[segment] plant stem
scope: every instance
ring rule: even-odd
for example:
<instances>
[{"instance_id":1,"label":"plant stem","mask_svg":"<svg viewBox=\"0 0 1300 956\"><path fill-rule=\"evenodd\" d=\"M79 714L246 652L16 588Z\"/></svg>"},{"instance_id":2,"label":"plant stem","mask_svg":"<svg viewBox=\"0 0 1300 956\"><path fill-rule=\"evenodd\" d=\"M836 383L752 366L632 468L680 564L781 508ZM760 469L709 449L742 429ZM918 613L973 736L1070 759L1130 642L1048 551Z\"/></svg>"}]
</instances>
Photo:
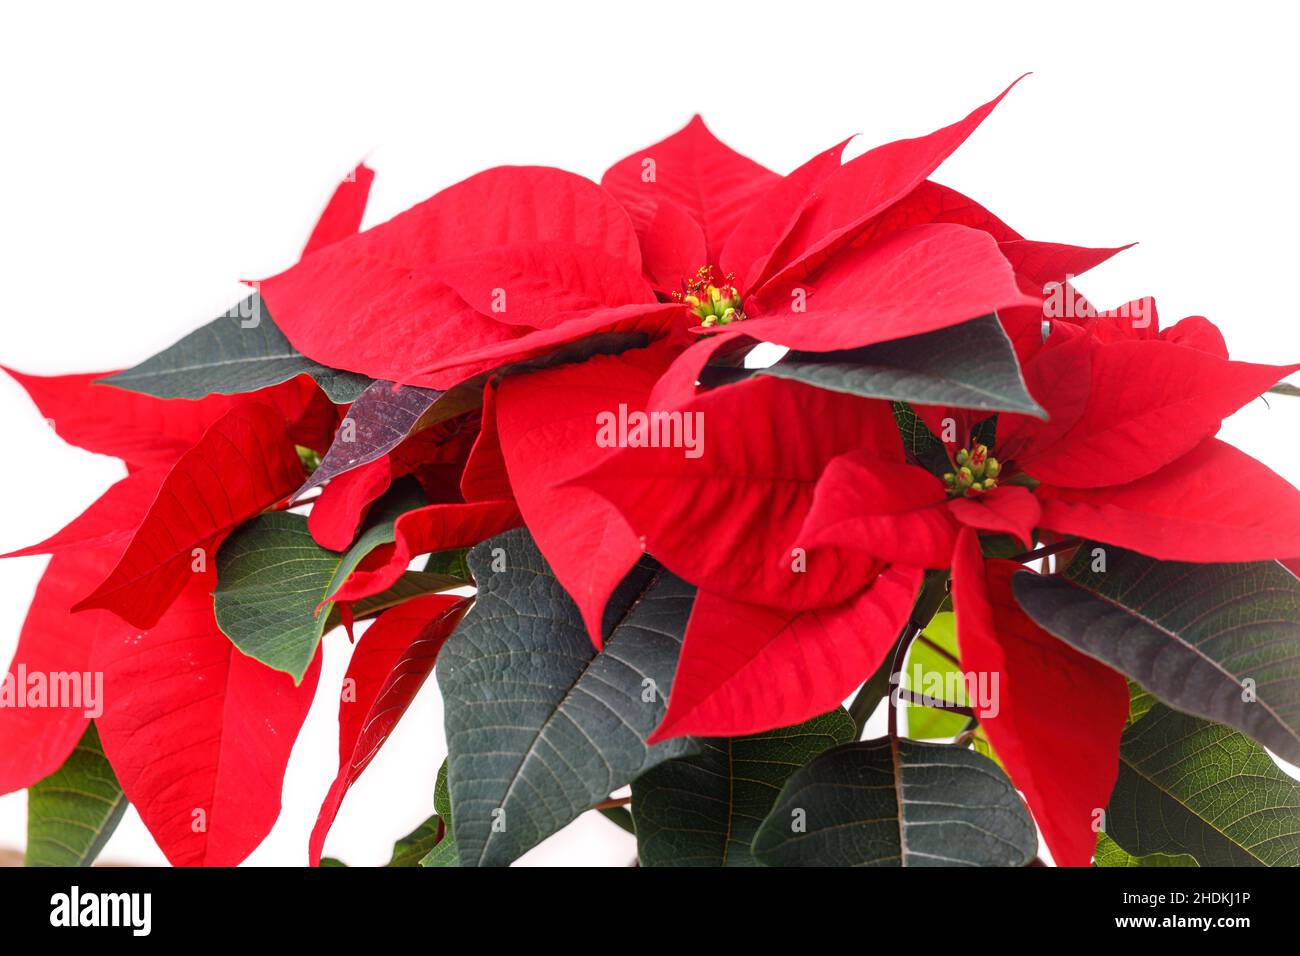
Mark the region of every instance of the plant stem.
<instances>
[{"instance_id":1,"label":"plant stem","mask_svg":"<svg viewBox=\"0 0 1300 956\"><path fill-rule=\"evenodd\" d=\"M926 573L924 583L907 621L891 649L882 661L880 667L863 685L849 705L848 711L857 729L856 739L861 739L866 724L881 699L889 694L890 678L902 665L895 666L895 659L900 652L900 645L907 643L929 623L947 595L947 571L932 571Z\"/></svg>"},{"instance_id":2,"label":"plant stem","mask_svg":"<svg viewBox=\"0 0 1300 956\"><path fill-rule=\"evenodd\" d=\"M896 679L898 683L897 689L891 689L889 697L888 723L887 732L890 739L896 739L898 735L897 726L897 719L901 694L903 690L901 686L902 671L905 665L906 654L914 638L921 632L909 623L910 633L898 643L891 666L890 675L891 686Z\"/></svg>"},{"instance_id":3,"label":"plant stem","mask_svg":"<svg viewBox=\"0 0 1300 956\"><path fill-rule=\"evenodd\" d=\"M898 700L905 700L913 704L962 715L974 717L973 708L944 701L932 701L909 690L900 687L897 692Z\"/></svg>"},{"instance_id":4,"label":"plant stem","mask_svg":"<svg viewBox=\"0 0 1300 956\"><path fill-rule=\"evenodd\" d=\"M946 659L955 666L960 664L959 658L922 633L915 639L919 642L924 644L932 650Z\"/></svg>"}]
</instances>

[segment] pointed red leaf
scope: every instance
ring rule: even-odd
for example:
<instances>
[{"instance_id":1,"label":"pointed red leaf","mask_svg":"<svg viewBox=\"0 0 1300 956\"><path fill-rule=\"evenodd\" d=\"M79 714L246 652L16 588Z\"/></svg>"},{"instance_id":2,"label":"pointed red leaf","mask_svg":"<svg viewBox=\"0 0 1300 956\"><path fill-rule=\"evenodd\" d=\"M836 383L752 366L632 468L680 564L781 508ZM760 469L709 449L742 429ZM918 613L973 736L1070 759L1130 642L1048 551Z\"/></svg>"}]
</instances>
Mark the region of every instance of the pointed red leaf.
<instances>
[{"instance_id":1,"label":"pointed red leaf","mask_svg":"<svg viewBox=\"0 0 1300 956\"><path fill-rule=\"evenodd\" d=\"M1014 241L1023 238L993 214L975 201L955 190L928 179L875 217L856 234L853 244L862 244L882 237L893 231L910 226L932 223L954 223L987 232L1000 242Z\"/></svg>"},{"instance_id":2,"label":"pointed red leaf","mask_svg":"<svg viewBox=\"0 0 1300 956\"><path fill-rule=\"evenodd\" d=\"M120 554L147 513L168 470L160 466L133 472L113 485L81 514L62 529L39 543L4 554L0 557L15 557L39 554L52 554L88 548L116 547L115 556ZM87 591L100 581L86 581ZM111 563L103 569L105 574L113 568Z\"/></svg>"},{"instance_id":3,"label":"pointed red leaf","mask_svg":"<svg viewBox=\"0 0 1300 956\"><path fill-rule=\"evenodd\" d=\"M105 608L143 629L152 627L190 579L214 574L216 550L225 533L288 495L301 480L302 469L279 414L269 406L252 402L238 406L215 424L174 465L162 483L157 496L111 575L75 609Z\"/></svg>"},{"instance_id":4,"label":"pointed red leaf","mask_svg":"<svg viewBox=\"0 0 1300 956\"><path fill-rule=\"evenodd\" d=\"M784 288L801 279L836 252L850 243L877 215L920 185L938 165L960 146L1009 91L1011 87L957 123L922 137L892 142L876 148L843 165L827 179L801 211L799 218L771 262L780 269L773 278L773 283Z\"/></svg>"},{"instance_id":5,"label":"pointed red leaf","mask_svg":"<svg viewBox=\"0 0 1300 956\"><path fill-rule=\"evenodd\" d=\"M536 328L552 328L564 320L602 308L655 302L653 292L645 279L622 258L571 243L551 242L527 242L495 247L474 254L441 261L431 268L432 274L455 290L471 307L501 323Z\"/></svg>"},{"instance_id":6,"label":"pointed red leaf","mask_svg":"<svg viewBox=\"0 0 1300 956\"><path fill-rule=\"evenodd\" d=\"M604 173L600 184L626 207L634 223L644 225L653 222L659 201L664 198L687 210L704 232L709 258L696 266L712 262L749 205L762 191L780 177L725 145L711 133L697 114L681 131L618 162Z\"/></svg>"},{"instance_id":7,"label":"pointed red leaf","mask_svg":"<svg viewBox=\"0 0 1300 956\"><path fill-rule=\"evenodd\" d=\"M669 293L681 290L682 282L694 276L700 267L708 263L708 250L703 230L691 214L670 199L664 198L659 200L652 219L647 223L638 224L637 230L641 245L645 274L658 292Z\"/></svg>"},{"instance_id":8,"label":"pointed red leaf","mask_svg":"<svg viewBox=\"0 0 1300 956\"><path fill-rule=\"evenodd\" d=\"M1033 531L1041 522L1041 510L1037 497L1026 488L1012 485L1001 485L993 491L974 498L957 498L948 503L951 514L964 525L983 531L1011 535L1020 541L1028 551L1033 545Z\"/></svg>"},{"instance_id":9,"label":"pointed red leaf","mask_svg":"<svg viewBox=\"0 0 1300 956\"><path fill-rule=\"evenodd\" d=\"M879 571L879 563L859 553L836 548L806 549L799 537L821 471L835 456L863 447L877 449L880 455L901 461L902 446L888 403L827 391L771 376L760 376L701 394L678 414L689 416L699 442L699 457L689 457L683 447L631 447L605 450L605 461L573 483L594 489L612 502L645 541L646 549L673 572L705 590L739 601L762 602L792 609L838 604L859 591Z\"/></svg>"},{"instance_id":10,"label":"pointed red leaf","mask_svg":"<svg viewBox=\"0 0 1300 956\"><path fill-rule=\"evenodd\" d=\"M349 662L339 709L339 772L323 802L309 842L309 863L318 866L324 842L348 789L368 767L432 671L438 651L457 624L469 602L466 598L444 595L429 595L408 601L380 615L358 642Z\"/></svg>"},{"instance_id":11,"label":"pointed red leaf","mask_svg":"<svg viewBox=\"0 0 1300 956\"><path fill-rule=\"evenodd\" d=\"M1126 341L1092 345L1088 400L1081 416L1061 439L1045 447L1035 442L1017 456L1018 465L1037 480L1058 486L1083 488L1128 483L1166 466L1217 432L1223 419L1287 375L1299 369L1300 365L1275 366L1226 361L1210 353L1161 341ZM1052 412L1052 395L1046 396L1046 408Z\"/></svg>"},{"instance_id":12,"label":"pointed red leaf","mask_svg":"<svg viewBox=\"0 0 1300 956\"><path fill-rule=\"evenodd\" d=\"M954 564L953 597L962 666L966 672L986 676L991 698L979 721L1017 788L1022 791L1057 865L1086 866L1091 861L1099 822L1118 775L1120 737L1128 714L1129 694L1123 676L1038 628L1016 605L1010 591L1010 576L1022 567L1010 561L989 562L987 574L975 531L962 531ZM1086 708L1087 719L1080 719L1081 708Z\"/></svg>"},{"instance_id":13,"label":"pointed red leaf","mask_svg":"<svg viewBox=\"0 0 1300 956\"><path fill-rule=\"evenodd\" d=\"M489 381L484 390L480 429L470 453L460 480L460 487L463 498L469 502L513 499L514 493L511 487L498 432L496 408L496 384Z\"/></svg>"},{"instance_id":14,"label":"pointed red leaf","mask_svg":"<svg viewBox=\"0 0 1300 956\"><path fill-rule=\"evenodd\" d=\"M688 327L688 310L679 303L670 303L624 306L597 310L587 315L567 320L554 327L530 332L508 340L448 356L412 375L409 380L441 388L449 388L479 373L496 369L508 364L523 362L553 353L563 354L569 346L576 350L575 359L606 351L616 351L629 347L629 339L658 338ZM603 338L611 343L611 348L603 349L600 344Z\"/></svg>"},{"instance_id":15,"label":"pointed red leaf","mask_svg":"<svg viewBox=\"0 0 1300 956\"><path fill-rule=\"evenodd\" d=\"M877 669L892 647L911 610L922 576L921 571L894 566L885 570L867 590L835 606L803 611L790 611L734 601L700 590L687 629L666 715L648 742L679 736L737 736L799 723L835 708Z\"/></svg>"},{"instance_id":16,"label":"pointed red leaf","mask_svg":"<svg viewBox=\"0 0 1300 956\"><path fill-rule=\"evenodd\" d=\"M181 399L164 400L95 382L112 372L37 377L4 368L25 390L59 436L72 445L97 453L117 457L136 467L170 464L199 438L208 427L238 403L235 397L215 395L196 401Z\"/></svg>"},{"instance_id":17,"label":"pointed red leaf","mask_svg":"<svg viewBox=\"0 0 1300 956\"><path fill-rule=\"evenodd\" d=\"M908 464L886 461L868 452L855 451L832 460L816 485L813 503L798 537L810 547L829 546L860 550L880 560L925 568L948 568L959 525L948 511L948 497L942 482L924 469Z\"/></svg>"},{"instance_id":18,"label":"pointed red leaf","mask_svg":"<svg viewBox=\"0 0 1300 956\"><path fill-rule=\"evenodd\" d=\"M175 865L235 866L259 845L279 815L284 770L315 691L320 669L320 653L297 688L291 676L274 670L238 652L215 623L211 596L201 579L193 578L160 620L146 633L104 635L95 643L94 668L104 674L105 710L96 723L104 750L126 795L170 862Z\"/></svg>"},{"instance_id":19,"label":"pointed red leaf","mask_svg":"<svg viewBox=\"0 0 1300 956\"><path fill-rule=\"evenodd\" d=\"M518 511L513 500L463 504L435 504L403 513L395 522L395 542L375 549L344 582L331 597L336 602L355 601L384 591L406 571L411 561L420 554L470 546L518 525Z\"/></svg>"},{"instance_id":20,"label":"pointed red leaf","mask_svg":"<svg viewBox=\"0 0 1300 956\"><path fill-rule=\"evenodd\" d=\"M363 217L375 172L363 163L358 165L346 179L337 186L330 200L318 221L303 251L304 256L357 233Z\"/></svg>"},{"instance_id":21,"label":"pointed red leaf","mask_svg":"<svg viewBox=\"0 0 1300 956\"><path fill-rule=\"evenodd\" d=\"M1042 525L1063 534L1078 535L1138 551L1157 559L1200 562L1255 561L1281 558L1300 552L1300 490L1256 460L1218 439L1208 439L1186 455L1147 477L1116 487L1085 489L1041 487Z\"/></svg>"},{"instance_id":22,"label":"pointed red leaf","mask_svg":"<svg viewBox=\"0 0 1300 956\"><path fill-rule=\"evenodd\" d=\"M514 331L469 306L431 271L437 263L507 244L552 241L591 247L625 262L635 274L640 271L640 254L633 225L617 202L597 185L567 172L540 167L504 167L487 170L441 192L386 223L323 248L286 271L259 283L259 289L278 325L297 349L321 364L363 373L375 378L421 385L432 384L416 376L430 356L454 356L512 338Z\"/></svg>"},{"instance_id":23,"label":"pointed red leaf","mask_svg":"<svg viewBox=\"0 0 1300 956\"><path fill-rule=\"evenodd\" d=\"M351 545L372 504L388 489L392 480L389 458L383 457L332 478L313 503L308 518L308 529L316 543L325 548L336 551L344 551Z\"/></svg>"},{"instance_id":24,"label":"pointed red leaf","mask_svg":"<svg viewBox=\"0 0 1300 956\"><path fill-rule=\"evenodd\" d=\"M749 204L748 210L728 238L720 253L718 265L723 274L735 274L737 287L743 292L751 291L751 282L764 274L770 258L793 227L800 211L808 201L812 192L840 167L844 148L849 144L850 138L813 157L797 169L772 184Z\"/></svg>"},{"instance_id":25,"label":"pointed red leaf","mask_svg":"<svg viewBox=\"0 0 1300 956\"><path fill-rule=\"evenodd\" d=\"M827 351L850 349L939 329L988 314L1007 306L1037 303L1018 289L1012 270L989 234L954 224L935 224L902 229L875 243L844 251L813 278L805 301L798 295L802 287L770 292L758 298L754 315L738 328L751 337L805 351ZM806 312L798 310L806 300Z\"/></svg>"},{"instance_id":26,"label":"pointed red leaf","mask_svg":"<svg viewBox=\"0 0 1300 956\"><path fill-rule=\"evenodd\" d=\"M11 664L0 678L0 794L26 788L57 770L75 747L91 717L104 707L102 684L98 687L91 657L95 641L136 634L136 630L107 612L95 611L73 615L70 606L108 572L117 556L114 547L76 550L56 555L47 566L30 605ZM53 698L46 692L42 699L30 695L40 683L51 689L61 684L60 676L67 676L70 686L82 688L76 699Z\"/></svg>"}]
</instances>

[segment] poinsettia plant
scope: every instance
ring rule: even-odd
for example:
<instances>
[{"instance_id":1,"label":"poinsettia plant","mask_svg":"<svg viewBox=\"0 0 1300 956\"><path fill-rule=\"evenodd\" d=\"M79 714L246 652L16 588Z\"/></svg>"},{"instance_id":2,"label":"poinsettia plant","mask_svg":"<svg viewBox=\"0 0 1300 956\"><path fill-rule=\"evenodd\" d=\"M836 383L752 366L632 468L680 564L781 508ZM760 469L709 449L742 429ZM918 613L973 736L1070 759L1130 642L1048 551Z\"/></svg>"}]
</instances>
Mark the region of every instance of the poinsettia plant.
<instances>
[{"instance_id":1,"label":"poinsettia plant","mask_svg":"<svg viewBox=\"0 0 1300 956\"><path fill-rule=\"evenodd\" d=\"M161 353L126 371L46 377L10 372L65 441L124 461L127 474L55 536L10 555L53 554L33 600L0 700L0 792L29 788L29 861L81 865L94 859L129 801L173 864L237 865L276 822L289 752L316 694L338 699L339 764L304 857L319 865L340 804L432 674L444 699L447 752L428 817L394 848L393 865L506 865L590 810L633 832L641 865L1137 865L1294 864L1300 860L1300 788L1269 756L1300 760L1300 491L1215 435L1223 419L1300 368L1233 361L1217 328L1202 316L1163 325L1150 298L1098 311L1070 281L1120 251L1027 240L978 203L928 178L996 106L1001 96L948 127L844 159L842 142L782 177L719 143L700 120L611 166L598 184L552 167L489 168L367 231L359 231L373 173L362 165L339 186L296 264L255 284L250 297ZM321 686L322 642L355 640L343 686Z\"/></svg>"}]
</instances>

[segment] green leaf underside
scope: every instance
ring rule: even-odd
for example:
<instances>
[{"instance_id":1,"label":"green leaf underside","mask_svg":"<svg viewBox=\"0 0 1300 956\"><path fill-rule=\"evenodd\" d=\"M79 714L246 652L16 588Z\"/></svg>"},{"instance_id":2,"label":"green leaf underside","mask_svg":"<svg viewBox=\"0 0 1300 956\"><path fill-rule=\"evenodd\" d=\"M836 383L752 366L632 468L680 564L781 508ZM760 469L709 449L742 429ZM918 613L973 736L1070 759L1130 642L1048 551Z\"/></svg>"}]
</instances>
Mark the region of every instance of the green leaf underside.
<instances>
[{"instance_id":1,"label":"green leaf underside","mask_svg":"<svg viewBox=\"0 0 1300 956\"><path fill-rule=\"evenodd\" d=\"M61 768L29 789L26 866L83 867L93 863L114 831L128 804L102 749L95 726L91 722L82 738Z\"/></svg>"},{"instance_id":2,"label":"green leaf underside","mask_svg":"<svg viewBox=\"0 0 1300 956\"><path fill-rule=\"evenodd\" d=\"M101 380L105 384L166 399L175 398L198 399L210 394L240 394L276 385L302 374L310 375L335 404L353 402L372 381L364 375L333 369L315 362L298 352L274 323L265 304L256 293L223 314L142 363Z\"/></svg>"},{"instance_id":3,"label":"green leaf underside","mask_svg":"<svg viewBox=\"0 0 1300 956\"><path fill-rule=\"evenodd\" d=\"M827 748L854 740L856 727L846 711L841 708L799 725L744 737L703 739L699 754L664 762L632 782L632 803L640 861L643 866L758 866L749 849L754 836L790 775Z\"/></svg>"},{"instance_id":4,"label":"green leaf underside","mask_svg":"<svg viewBox=\"0 0 1300 956\"><path fill-rule=\"evenodd\" d=\"M1020 572L1013 581L1017 602L1042 627L1085 653L1116 668L1170 707L1236 728L1293 763L1300 763L1300 582L1277 562L1204 564L1158 561L1114 547L1103 547L1106 571L1093 571L1095 545L1085 544L1063 574L1049 577Z\"/></svg>"},{"instance_id":5,"label":"green leaf underside","mask_svg":"<svg viewBox=\"0 0 1300 956\"><path fill-rule=\"evenodd\" d=\"M414 867L422 865L422 861L439 843L443 825L439 816L435 814L424 821L413 831L397 841L390 859L386 866L391 868Z\"/></svg>"},{"instance_id":6,"label":"green leaf underside","mask_svg":"<svg viewBox=\"0 0 1300 956\"><path fill-rule=\"evenodd\" d=\"M315 655L317 645L330 623L339 620L329 604L316 614L317 607L332 595L366 555L381 544L393 542L396 516L424 503L415 482L397 483L372 511L371 523L343 556L316 545L304 516L283 512L266 513L244 524L227 539L217 555L218 584L213 599L218 626L242 652L300 681ZM459 587L463 582L447 579L444 587ZM433 586L433 579L423 579L422 587Z\"/></svg>"},{"instance_id":7,"label":"green leaf underside","mask_svg":"<svg viewBox=\"0 0 1300 956\"><path fill-rule=\"evenodd\" d=\"M1020 798L1003 772L988 759L972 751L947 745L882 738L838 747L825 752L791 776L755 838L752 852L766 865L817 866L1024 866L1035 858L1038 836Z\"/></svg>"},{"instance_id":8,"label":"green leaf underside","mask_svg":"<svg viewBox=\"0 0 1300 956\"><path fill-rule=\"evenodd\" d=\"M554 577L525 529L515 529L482 543L469 552L469 565L478 586L477 600L440 652L437 674L444 700L453 822L462 865L505 865L656 764L697 749L692 741L677 739L650 747L644 742L663 715L695 590L646 558L637 564L611 596L604 617L604 650L594 651L577 608Z\"/></svg>"},{"instance_id":9,"label":"green leaf underside","mask_svg":"<svg viewBox=\"0 0 1300 956\"><path fill-rule=\"evenodd\" d=\"M1114 867L1127 868L1150 867L1166 868L1171 867L1195 867L1199 865L1193 857L1187 854L1165 854L1157 853L1139 857L1131 855L1111 839L1104 833L1099 833L1094 858L1095 864L1100 867Z\"/></svg>"},{"instance_id":10,"label":"green leaf underside","mask_svg":"<svg viewBox=\"0 0 1300 956\"><path fill-rule=\"evenodd\" d=\"M990 314L947 328L852 350L826 353L791 353L774 365L755 373L790 378L816 387L854 395L919 404L956 407L990 411L1012 411L1043 418L1046 414L1027 391L1013 348L996 316Z\"/></svg>"},{"instance_id":11,"label":"green leaf underside","mask_svg":"<svg viewBox=\"0 0 1300 956\"><path fill-rule=\"evenodd\" d=\"M443 838L419 861L422 867L459 867L459 860L456 844L452 829L452 818L450 794L447 771L447 761L443 760L436 779L434 804L436 813L444 825Z\"/></svg>"},{"instance_id":12,"label":"green leaf underside","mask_svg":"<svg viewBox=\"0 0 1300 956\"><path fill-rule=\"evenodd\" d=\"M1188 854L1202 866L1300 866L1300 785L1281 771L1263 748L1235 730L1156 704L1124 732L1121 745L1119 777L1106 812L1106 832L1122 849L1135 856Z\"/></svg>"},{"instance_id":13,"label":"green leaf underside","mask_svg":"<svg viewBox=\"0 0 1300 956\"><path fill-rule=\"evenodd\" d=\"M934 682L945 688L952 687L958 691L954 696L946 697L947 702L963 706L967 705L962 681L953 679L961 670L950 660L921 640L916 640L908 651L903 685L915 693L927 693L926 683ZM933 708L908 704L906 708L907 735L915 739L953 738L966 728L968 720L965 716ZM934 617L923 633L925 637L956 657L957 649L954 616L951 612L941 612ZM922 687L913 686L917 666L922 672Z\"/></svg>"}]
</instances>

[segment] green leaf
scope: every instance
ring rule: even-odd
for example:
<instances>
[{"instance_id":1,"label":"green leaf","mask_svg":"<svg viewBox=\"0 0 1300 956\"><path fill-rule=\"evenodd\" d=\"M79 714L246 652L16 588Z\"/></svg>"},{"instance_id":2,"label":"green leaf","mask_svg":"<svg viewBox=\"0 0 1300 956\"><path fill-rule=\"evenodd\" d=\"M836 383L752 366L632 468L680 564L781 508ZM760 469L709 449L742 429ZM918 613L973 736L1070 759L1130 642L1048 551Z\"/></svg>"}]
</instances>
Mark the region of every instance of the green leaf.
<instances>
[{"instance_id":1,"label":"green leaf","mask_svg":"<svg viewBox=\"0 0 1300 956\"><path fill-rule=\"evenodd\" d=\"M467 562L468 548L459 548L430 554L424 566L424 571L461 579L468 584L472 584L472 576L469 570Z\"/></svg>"},{"instance_id":2,"label":"green leaf","mask_svg":"<svg viewBox=\"0 0 1300 956\"><path fill-rule=\"evenodd\" d=\"M371 382L369 377L320 365L298 352L274 323L264 303L256 293L223 314L142 363L101 380L107 384L165 399L175 398L198 399L210 394L241 394L276 385L302 374L310 375L335 404L352 403Z\"/></svg>"},{"instance_id":3,"label":"green leaf","mask_svg":"<svg viewBox=\"0 0 1300 956\"><path fill-rule=\"evenodd\" d=\"M699 754L664 762L632 782L632 806L638 840L638 854L642 866L758 866L749 849L757 829L771 809L788 777L825 749L855 740L855 725L843 707L799 725L745 737L704 739Z\"/></svg>"},{"instance_id":4,"label":"green leaf","mask_svg":"<svg viewBox=\"0 0 1300 956\"><path fill-rule=\"evenodd\" d=\"M29 788L26 866L82 867L93 863L115 829L128 804L102 749L95 726L92 722L62 768Z\"/></svg>"},{"instance_id":5,"label":"green leaf","mask_svg":"<svg viewBox=\"0 0 1300 956\"><path fill-rule=\"evenodd\" d=\"M614 806L612 807L601 807L597 810L614 824L630 834L636 835L635 824L631 812L625 806Z\"/></svg>"},{"instance_id":6,"label":"green leaf","mask_svg":"<svg viewBox=\"0 0 1300 956\"><path fill-rule=\"evenodd\" d=\"M1016 599L1029 616L1050 633L1129 676L1166 705L1239 729L1292 763L1300 763L1300 581L1277 562L1205 564L1159 561L1117 548L1083 544L1065 573L1049 577L1020 571L1012 580Z\"/></svg>"},{"instance_id":7,"label":"green leaf","mask_svg":"<svg viewBox=\"0 0 1300 956\"><path fill-rule=\"evenodd\" d=\"M909 404L902 402L893 402L892 407L895 420L898 425L905 449L911 458L922 467L937 475L941 475L952 468L944 445L930 430Z\"/></svg>"},{"instance_id":8,"label":"green leaf","mask_svg":"<svg viewBox=\"0 0 1300 956\"><path fill-rule=\"evenodd\" d=\"M1193 857L1187 854L1151 854L1142 857L1132 856L1104 833L1099 833L1094 856L1095 865L1101 867L1122 867L1126 868L1145 867L1195 867L1199 865Z\"/></svg>"},{"instance_id":9,"label":"green leaf","mask_svg":"<svg viewBox=\"0 0 1300 956\"><path fill-rule=\"evenodd\" d=\"M1282 772L1262 748L1235 730L1157 704L1124 731L1121 743L1119 776L1106 813L1106 833L1127 852L1141 858L1157 853L1192 856L1201 866L1300 866L1300 785Z\"/></svg>"},{"instance_id":10,"label":"green leaf","mask_svg":"<svg viewBox=\"0 0 1300 956\"><path fill-rule=\"evenodd\" d=\"M390 859L386 866L391 868L412 867L423 865L423 861L430 852L434 850L439 843L442 835L443 821L436 813L423 822L413 831L397 841Z\"/></svg>"},{"instance_id":11,"label":"green leaf","mask_svg":"<svg viewBox=\"0 0 1300 956\"><path fill-rule=\"evenodd\" d=\"M903 686L915 693L942 697L952 704L967 706L960 668L940 652L918 639L912 644L907 656ZM908 705L906 712L908 736L915 739L953 738L964 731L969 721L965 716L930 707ZM957 644L954 615L950 612L941 612L935 616L923 632L924 637L952 655L957 656ZM919 686L914 686L919 667L921 682ZM940 688L944 689L937 693L930 693Z\"/></svg>"},{"instance_id":12,"label":"green leaf","mask_svg":"<svg viewBox=\"0 0 1300 956\"><path fill-rule=\"evenodd\" d=\"M919 404L956 407L990 411L1004 410L1045 418L1046 414L1028 392L1013 347L996 316L991 314L967 322L926 333L846 351L823 353L792 353L774 365L755 373L793 379L816 387L859 396Z\"/></svg>"},{"instance_id":13,"label":"green leaf","mask_svg":"<svg viewBox=\"0 0 1300 956\"><path fill-rule=\"evenodd\" d=\"M1300 387L1284 382L1275 385L1267 390L1268 392L1293 397L1300 397Z\"/></svg>"},{"instance_id":14,"label":"green leaf","mask_svg":"<svg viewBox=\"0 0 1300 956\"><path fill-rule=\"evenodd\" d=\"M605 612L603 651L595 652L576 606L555 578L525 529L514 529L480 544L469 553L469 565L479 589L475 603L440 652L437 673L444 700L454 827L462 865L505 865L653 766L694 749L689 741L678 739L651 747L645 741L663 715L695 590L645 558L637 564L612 595Z\"/></svg>"},{"instance_id":15,"label":"green leaf","mask_svg":"<svg viewBox=\"0 0 1300 956\"><path fill-rule=\"evenodd\" d=\"M752 852L765 865L796 866L1024 866L1036 857L1038 836L1021 799L1003 772L987 758L965 748L900 739L882 738L829 749L790 777L777 802L757 833Z\"/></svg>"},{"instance_id":16,"label":"green leaf","mask_svg":"<svg viewBox=\"0 0 1300 956\"><path fill-rule=\"evenodd\" d=\"M369 524L352 547L342 555L317 546L310 533L304 516L278 511L259 516L241 526L225 541L217 555L217 584L213 601L217 625L242 652L300 681L314 657L322 635L338 619L329 600L363 558L375 548L395 539L394 523L399 515L424 503L415 482L400 481L374 506ZM459 587L463 582L445 579L444 587ZM418 586L433 587L434 579L421 579Z\"/></svg>"},{"instance_id":17,"label":"green leaf","mask_svg":"<svg viewBox=\"0 0 1300 956\"><path fill-rule=\"evenodd\" d=\"M443 825L443 834L441 840L419 861L422 867L459 867L459 861L456 843L452 828L452 816L447 766L445 759L439 770L435 787L435 809Z\"/></svg>"}]
</instances>

